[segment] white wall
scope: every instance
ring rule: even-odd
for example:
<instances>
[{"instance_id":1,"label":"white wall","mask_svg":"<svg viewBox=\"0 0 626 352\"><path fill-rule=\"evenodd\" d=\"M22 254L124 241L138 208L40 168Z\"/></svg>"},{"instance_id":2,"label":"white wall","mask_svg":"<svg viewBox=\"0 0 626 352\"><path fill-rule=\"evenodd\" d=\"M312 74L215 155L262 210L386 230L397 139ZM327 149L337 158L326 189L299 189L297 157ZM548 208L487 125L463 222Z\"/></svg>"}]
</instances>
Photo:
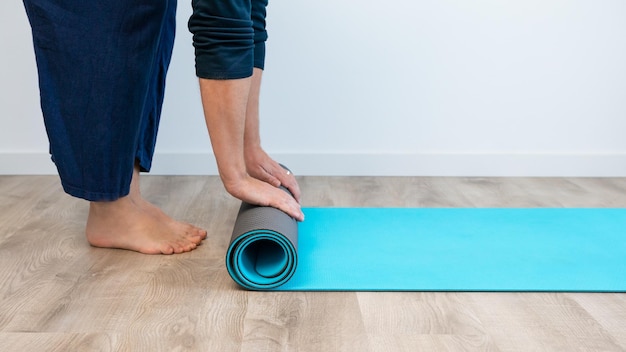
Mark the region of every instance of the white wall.
<instances>
[{"instance_id":1,"label":"white wall","mask_svg":"<svg viewBox=\"0 0 626 352\"><path fill-rule=\"evenodd\" d=\"M270 153L300 174L324 175L626 176L626 2L619 0L473 0L365 0L271 1L268 11L270 37L262 100L262 133L264 146ZM27 20L20 0L0 2L0 36L3 48L0 57L0 174L55 172L47 154L47 143L39 110L34 59ZM216 171L204 125L193 64L193 51L186 23L190 11L189 2L180 0L178 36L168 82L168 89L153 172L161 174L212 174Z\"/></svg>"}]
</instances>

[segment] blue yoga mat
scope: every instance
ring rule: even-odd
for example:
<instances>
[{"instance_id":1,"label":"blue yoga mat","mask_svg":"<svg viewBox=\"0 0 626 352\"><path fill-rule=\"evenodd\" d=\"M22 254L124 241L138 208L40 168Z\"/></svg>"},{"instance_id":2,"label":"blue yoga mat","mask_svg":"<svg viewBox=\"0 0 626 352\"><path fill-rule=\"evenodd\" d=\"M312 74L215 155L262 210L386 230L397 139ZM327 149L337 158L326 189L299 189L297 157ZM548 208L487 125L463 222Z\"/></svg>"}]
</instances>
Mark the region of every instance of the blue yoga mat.
<instances>
[{"instance_id":1,"label":"blue yoga mat","mask_svg":"<svg viewBox=\"0 0 626 352\"><path fill-rule=\"evenodd\" d=\"M261 290L330 291L548 291L593 292L626 292L626 209L535 208L305 208L306 222L297 223L288 217L274 223L266 218L285 217L281 212L259 215L247 224L266 222L249 234L235 233L227 255L227 268L237 283L248 289ZM241 270L253 280L243 280L235 275ZM235 243L242 238L249 242L243 248ZM250 210L267 209L252 206Z\"/></svg>"}]
</instances>

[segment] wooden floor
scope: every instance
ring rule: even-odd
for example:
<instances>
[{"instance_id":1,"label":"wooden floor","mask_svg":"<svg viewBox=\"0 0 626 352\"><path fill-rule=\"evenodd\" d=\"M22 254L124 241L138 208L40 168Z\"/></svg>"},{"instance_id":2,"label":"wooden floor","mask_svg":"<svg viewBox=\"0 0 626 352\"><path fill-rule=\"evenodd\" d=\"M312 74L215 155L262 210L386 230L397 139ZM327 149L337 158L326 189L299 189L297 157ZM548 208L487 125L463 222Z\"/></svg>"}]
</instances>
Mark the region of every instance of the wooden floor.
<instances>
[{"instance_id":1,"label":"wooden floor","mask_svg":"<svg viewBox=\"0 0 626 352\"><path fill-rule=\"evenodd\" d=\"M171 256L148 256L128 251L90 248L83 234L88 204L64 194L54 176L0 176L0 351L359 351L626 351L626 294L548 293L400 293L334 292L288 293L246 292L237 288L224 269L224 257L239 204L225 193L217 177L161 176L143 176L143 195L176 218L194 223L209 230L209 236L202 246L191 253ZM445 207L626 207L626 178L446 178L300 177L304 206Z\"/></svg>"}]
</instances>

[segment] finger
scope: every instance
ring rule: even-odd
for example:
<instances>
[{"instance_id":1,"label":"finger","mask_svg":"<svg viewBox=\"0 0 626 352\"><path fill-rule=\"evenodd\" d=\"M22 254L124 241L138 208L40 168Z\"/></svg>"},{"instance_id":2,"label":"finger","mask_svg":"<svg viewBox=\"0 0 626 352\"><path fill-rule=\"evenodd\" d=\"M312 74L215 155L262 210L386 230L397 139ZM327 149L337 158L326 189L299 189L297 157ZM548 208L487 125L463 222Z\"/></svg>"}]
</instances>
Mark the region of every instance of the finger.
<instances>
[{"instance_id":1,"label":"finger","mask_svg":"<svg viewBox=\"0 0 626 352\"><path fill-rule=\"evenodd\" d=\"M298 184L295 178L293 176L283 184L291 193L297 202L300 203L301 199L301 192Z\"/></svg>"},{"instance_id":2,"label":"finger","mask_svg":"<svg viewBox=\"0 0 626 352\"><path fill-rule=\"evenodd\" d=\"M275 207L283 211L298 221L304 221L304 215L299 204L295 201L296 200L292 197L283 193L281 196L278 204L272 205Z\"/></svg>"},{"instance_id":3,"label":"finger","mask_svg":"<svg viewBox=\"0 0 626 352\"><path fill-rule=\"evenodd\" d=\"M301 208L298 203L294 202L292 197L292 203L288 205L287 210L283 210L293 218L297 220L298 221L304 221L304 213L303 213Z\"/></svg>"},{"instance_id":4,"label":"finger","mask_svg":"<svg viewBox=\"0 0 626 352\"><path fill-rule=\"evenodd\" d=\"M300 203L301 192L297 181L294 175L289 171L288 170L285 174L284 180L281 180L281 182L291 193L297 202Z\"/></svg>"},{"instance_id":5,"label":"finger","mask_svg":"<svg viewBox=\"0 0 626 352\"><path fill-rule=\"evenodd\" d=\"M281 180L274 176L274 172L268 170L260 165L258 165L253 168L248 170L248 174L254 178L269 184L275 187L279 187L281 184Z\"/></svg>"},{"instance_id":6,"label":"finger","mask_svg":"<svg viewBox=\"0 0 626 352\"><path fill-rule=\"evenodd\" d=\"M275 187L279 187L282 183L280 179L274 176L273 174L262 168L261 175L261 181L267 182L268 183Z\"/></svg>"}]
</instances>

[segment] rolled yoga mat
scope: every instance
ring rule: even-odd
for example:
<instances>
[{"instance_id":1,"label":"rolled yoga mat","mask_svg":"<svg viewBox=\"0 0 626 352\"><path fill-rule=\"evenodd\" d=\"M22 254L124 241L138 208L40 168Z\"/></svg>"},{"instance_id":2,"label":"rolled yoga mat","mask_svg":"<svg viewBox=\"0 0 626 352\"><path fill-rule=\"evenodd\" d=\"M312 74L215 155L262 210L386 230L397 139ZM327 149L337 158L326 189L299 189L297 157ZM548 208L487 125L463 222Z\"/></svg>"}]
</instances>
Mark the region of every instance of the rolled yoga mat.
<instances>
[{"instance_id":1,"label":"rolled yoga mat","mask_svg":"<svg viewBox=\"0 0 626 352\"><path fill-rule=\"evenodd\" d=\"M583 292L626 292L626 209L584 208L305 208L306 221L297 223L283 213L271 208L244 206L239 212L227 258L228 269L234 280L243 287L258 290L267 289L301 291L554 291Z\"/></svg>"},{"instance_id":2,"label":"rolled yoga mat","mask_svg":"<svg viewBox=\"0 0 626 352\"><path fill-rule=\"evenodd\" d=\"M297 265L298 226L296 220L280 210L270 207L255 206L244 202L241 206L236 220L226 258L226 267L234 281L245 288L258 290L275 288L285 283L294 275Z\"/></svg>"}]
</instances>

